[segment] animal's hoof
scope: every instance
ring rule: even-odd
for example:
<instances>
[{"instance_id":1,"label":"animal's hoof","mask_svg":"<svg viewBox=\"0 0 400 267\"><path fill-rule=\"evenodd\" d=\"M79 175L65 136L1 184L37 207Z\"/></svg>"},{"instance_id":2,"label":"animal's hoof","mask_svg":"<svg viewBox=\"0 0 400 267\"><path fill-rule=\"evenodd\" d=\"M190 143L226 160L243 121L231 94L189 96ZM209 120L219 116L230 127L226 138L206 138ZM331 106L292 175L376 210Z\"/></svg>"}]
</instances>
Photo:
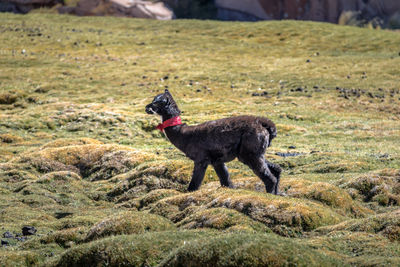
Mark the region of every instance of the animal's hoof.
<instances>
[{"instance_id":1,"label":"animal's hoof","mask_svg":"<svg viewBox=\"0 0 400 267\"><path fill-rule=\"evenodd\" d=\"M279 192L275 195L282 196L287 196L287 194L283 192Z\"/></svg>"}]
</instances>

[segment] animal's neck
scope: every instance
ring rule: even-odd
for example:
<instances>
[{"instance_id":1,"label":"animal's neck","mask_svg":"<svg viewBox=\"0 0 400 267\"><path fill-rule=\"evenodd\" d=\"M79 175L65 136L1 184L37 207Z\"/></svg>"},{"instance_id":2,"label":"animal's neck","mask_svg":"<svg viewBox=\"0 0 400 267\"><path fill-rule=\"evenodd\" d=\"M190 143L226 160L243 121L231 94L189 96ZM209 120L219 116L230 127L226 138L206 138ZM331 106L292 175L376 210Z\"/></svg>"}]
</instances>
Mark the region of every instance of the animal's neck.
<instances>
[{"instance_id":1,"label":"animal's neck","mask_svg":"<svg viewBox=\"0 0 400 267\"><path fill-rule=\"evenodd\" d=\"M161 116L162 120L162 122L166 122L164 121L171 119L175 117L177 117L181 114L177 112L173 112L173 113L164 114Z\"/></svg>"},{"instance_id":2,"label":"animal's neck","mask_svg":"<svg viewBox=\"0 0 400 267\"><path fill-rule=\"evenodd\" d=\"M171 143L179 149L182 150L184 149L184 140L182 130L182 129L187 126L183 124L178 124L180 125L172 126L168 127L164 129L164 132L167 137ZM169 119L173 118L174 117L164 119L164 116L163 118L163 122L164 122Z\"/></svg>"},{"instance_id":3,"label":"animal's neck","mask_svg":"<svg viewBox=\"0 0 400 267\"><path fill-rule=\"evenodd\" d=\"M162 131L166 128L182 124L180 116L177 116L170 119L163 121L163 123L158 125L157 128L158 129L161 131Z\"/></svg>"}]
</instances>

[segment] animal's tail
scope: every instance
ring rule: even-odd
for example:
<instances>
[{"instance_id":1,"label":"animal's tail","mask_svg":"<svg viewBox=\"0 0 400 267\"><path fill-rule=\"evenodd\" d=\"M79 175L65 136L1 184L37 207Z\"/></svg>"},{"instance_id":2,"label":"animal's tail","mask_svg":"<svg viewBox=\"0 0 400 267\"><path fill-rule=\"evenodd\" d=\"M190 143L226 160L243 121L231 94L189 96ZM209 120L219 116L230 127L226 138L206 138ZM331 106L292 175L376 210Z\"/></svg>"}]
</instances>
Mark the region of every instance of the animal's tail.
<instances>
[{"instance_id":1,"label":"animal's tail","mask_svg":"<svg viewBox=\"0 0 400 267\"><path fill-rule=\"evenodd\" d=\"M270 146L270 144L273 138L275 138L277 135L277 130L275 124L270 120L266 118L262 117L260 117L259 120L262 126L268 130L269 134L269 145L267 146Z\"/></svg>"}]
</instances>

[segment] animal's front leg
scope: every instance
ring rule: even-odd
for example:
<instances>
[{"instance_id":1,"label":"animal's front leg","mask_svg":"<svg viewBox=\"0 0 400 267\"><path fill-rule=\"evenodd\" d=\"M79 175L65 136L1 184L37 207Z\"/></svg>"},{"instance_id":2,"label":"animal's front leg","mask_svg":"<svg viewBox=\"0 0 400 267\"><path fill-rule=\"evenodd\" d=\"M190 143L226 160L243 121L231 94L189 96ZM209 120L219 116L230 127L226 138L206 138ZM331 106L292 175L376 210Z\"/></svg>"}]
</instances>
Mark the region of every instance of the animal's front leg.
<instances>
[{"instance_id":1,"label":"animal's front leg","mask_svg":"<svg viewBox=\"0 0 400 267\"><path fill-rule=\"evenodd\" d=\"M226 187L233 188L233 185L230 179L228 170L225 164L223 163L215 163L217 164L213 164L213 166L220 180L221 186Z\"/></svg>"},{"instance_id":2,"label":"animal's front leg","mask_svg":"<svg viewBox=\"0 0 400 267\"><path fill-rule=\"evenodd\" d=\"M198 190L201 184L205 174L206 168L207 170L208 163L202 162L195 162L192 178L188 188L188 192L189 190L190 192Z\"/></svg>"}]
</instances>

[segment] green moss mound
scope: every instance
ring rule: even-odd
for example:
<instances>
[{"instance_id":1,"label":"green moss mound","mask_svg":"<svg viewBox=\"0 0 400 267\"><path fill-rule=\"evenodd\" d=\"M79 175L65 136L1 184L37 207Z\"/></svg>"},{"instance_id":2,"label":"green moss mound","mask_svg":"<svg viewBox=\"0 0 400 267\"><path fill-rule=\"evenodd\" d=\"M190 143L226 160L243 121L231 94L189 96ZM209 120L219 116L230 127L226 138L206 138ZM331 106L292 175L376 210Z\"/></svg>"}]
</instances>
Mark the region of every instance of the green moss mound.
<instances>
[{"instance_id":1,"label":"green moss mound","mask_svg":"<svg viewBox=\"0 0 400 267\"><path fill-rule=\"evenodd\" d=\"M181 160L165 160L161 161L157 160L155 161L147 162L130 171L115 177L115 180L118 181L117 185L106 194L118 203L122 203L138 197L142 197L151 191L161 189L174 189L182 192L186 190L187 185L190 181L191 175L191 165Z\"/></svg>"},{"instance_id":2,"label":"green moss mound","mask_svg":"<svg viewBox=\"0 0 400 267\"><path fill-rule=\"evenodd\" d=\"M104 143L100 141L95 139L89 138L62 138L60 139L59 139L49 142L42 146L42 149L49 148L53 148L71 146L78 145L97 144L102 144Z\"/></svg>"},{"instance_id":3,"label":"green moss mound","mask_svg":"<svg viewBox=\"0 0 400 267\"><path fill-rule=\"evenodd\" d=\"M333 184L324 182L314 182L303 179L293 178L291 179L282 179L280 186L280 190L287 194L290 197L309 199L317 201L326 205L332 208L337 212L343 215L347 215L357 217L362 217L372 213L372 211L364 207L358 202L353 199L347 191ZM235 180L235 185L240 188L264 192L264 188L263 183L257 178L252 177L252 178L241 179Z\"/></svg>"},{"instance_id":4,"label":"green moss mound","mask_svg":"<svg viewBox=\"0 0 400 267\"><path fill-rule=\"evenodd\" d=\"M69 171L62 171L58 172L52 172L44 175L39 179L32 181L29 180L19 183L14 190L15 193L19 193L21 201L31 207L40 208L38 207L45 208L46 206L57 205L63 206L72 205L79 206L81 207L91 202L90 198L86 192L85 188L91 188L91 186L88 182L81 180L80 176L73 172Z\"/></svg>"},{"instance_id":5,"label":"green moss mound","mask_svg":"<svg viewBox=\"0 0 400 267\"><path fill-rule=\"evenodd\" d=\"M214 232L202 231L186 231L178 232L174 231L172 232L160 232L148 233L141 235L123 235L106 238L95 241L72 248L63 253L59 259L52 263L52 266L66 267L77 266L100 266L106 263L112 266L154 266L160 262L173 250L183 245L190 240L212 235Z\"/></svg>"},{"instance_id":6,"label":"green moss mound","mask_svg":"<svg viewBox=\"0 0 400 267\"><path fill-rule=\"evenodd\" d=\"M276 196L269 194L243 190L235 190L223 188L207 188L193 193L174 196L165 198L146 207L151 212L164 216L175 222L179 221L206 208L220 208L222 207L238 211L255 221L261 222L276 232L287 236L287 228L293 228L294 232L308 231L323 225L335 224L343 220L343 217L331 209L317 203L307 200L302 200L294 198Z\"/></svg>"},{"instance_id":7,"label":"green moss mound","mask_svg":"<svg viewBox=\"0 0 400 267\"><path fill-rule=\"evenodd\" d=\"M224 208L210 208L212 209L201 210L187 217L181 221L177 224L180 228L187 229L209 228L213 229L229 231L239 231L262 232L272 232L268 227L261 223L253 220L239 212L235 210Z\"/></svg>"},{"instance_id":8,"label":"green moss mound","mask_svg":"<svg viewBox=\"0 0 400 267\"><path fill-rule=\"evenodd\" d=\"M107 238L74 247L66 251L60 258L53 262L53 266L93 266L106 263L112 266L153 266L159 264L163 266L287 266L295 265L310 266L345 266L342 261L316 251L307 245L271 234L256 234L242 233L220 234L216 236L214 231L179 231L175 232L148 233L141 235L124 235Z\"/></svg>"},{"instance_id":9,"label":"green moss mound","mask_svg":"<svg viewBox=\"0 0 400 267\"><path fill-rule=\"evenodd\" d=\"M7 93L1 93L0 96L0 104L3 105L10 105L14 103L18 100L19 96L15 94L9 92Z\"/></svg>"},{"instance_id":10,"label":"green moss mound","mask_svg":"<svg viewBox=\"0 0 400 267\"><path fill-rule=\"evenodd\" d=\"M385 169L378 172L371 173L354 178L348 181L341 181L340 186L346 189L351 194L353 198L361 200L365 202L369 202L378 204L382 206L393 206L391 205L400 206L400 171L393 169Z\"/></svg>"},{"instance_id":11,"label":"green moss mound","mask_svg":"<svg viewBox=\"0 0 400 267\"><path fill-rule=\"evenodd\" d=\"M1 266L25 267L28 266L37 266L39 263L41 259L40 260L41 257L35 253L30 251L4 251L0 250L0 261Z\"/></svg>"},{"instance_id":12,"label":"green moss mound","mask_svg":"<svg viewBox=\"0 0 400 267\"><path fill-rule=\"evenodd\" d=\"M177 228L172 224L172 222L163 217L152 214L141 212L124 212L105 219L94 226L90 229L84 241L87 242L108 236L113 235L121 235L138 234L142 234L146 232L175 230L173 229Z\"/></svg>"},{"instance_id":13,"label":"green moss mound","mask_svg":"<svg viewBox=\"0 0 400 267\"><path fill-rule=\"evenodd\" d=\"M333 226L323 227L317 230L318 232L325 233L336 231L349 231L358 232L377 233L381 234L385 236L389 239L395 241L400 241L400 209L394 211L376 215L367 218L355 220L349 220Z\"/></svg>"},{"instance_id":14,"label":"green moss mound","mask_svg":"<svg viewBox=\"0 0 400 267\"><path fill-rule=\"evenodd\" d=\"M11 134L0 134L0 142L11 144L9 143L16 143L24 141L22 140L24 139L18 136L15 136ZM1 99L1 95L0 97Z\"/></svg>"},{"instance_id":15,"label":"green moss mound","mask_svg":"<svg viewBox=\"0 0 400 267\"><path fill-rule=\"evenodd\" d=\"M336 231L320 236L302 240L305 245L308 245L320 252L334 257L343 261L352 266L399 266L400 262L400 246L399 242L394 242L381 235L377 234L361 232L337 231Z\"/></svg>"},{"instance_id":16,"label":"green moss mound","mask_svg":"<svg viewBox=\"0 0 400 267\"><path fill-rule=\"evenodd\" d=\"M59 245L64 248L68 248L76 244L80 243L84 240L85 234L87 230L85 227L76 227L74 228L70 228L53 232L50 233L40 239L40 243L45 244L55 243Z\"/></svg>"},{"instance_id":17,"label":"green moss mound","mask_svg":"<svg viewBox=\"0 0 400 267\"><path fill-rule=\"evenodd\" d=\"M91 181L102 180L106 180L116 175L127 171L143 162L151 160L154 158L151 154L138 151L132 148L115 145L103 145L95 140L89 139L80 139L76 140L62 140L54 141L37 151L30 153L26 153L12 162L22 164L34 167L39 173L46 173L56 171L72 171Z\"/></svg>"},{"instance_id":18,"label":"green moss mound","mask_svg":"<svg viewBox=\"0 0 400 267\"><path fill-rule=\"evenodd\" d=\"M187 243L171 253L169 257L162 262L159 266L259 266L344 266L344 263L332 257L317 252L309 247L304 245L299 242L295 242L272 234L261 234L257 235L232 233L233 234L221 235L206 239L192 241Z\"/></svg>"}]
</instances>

